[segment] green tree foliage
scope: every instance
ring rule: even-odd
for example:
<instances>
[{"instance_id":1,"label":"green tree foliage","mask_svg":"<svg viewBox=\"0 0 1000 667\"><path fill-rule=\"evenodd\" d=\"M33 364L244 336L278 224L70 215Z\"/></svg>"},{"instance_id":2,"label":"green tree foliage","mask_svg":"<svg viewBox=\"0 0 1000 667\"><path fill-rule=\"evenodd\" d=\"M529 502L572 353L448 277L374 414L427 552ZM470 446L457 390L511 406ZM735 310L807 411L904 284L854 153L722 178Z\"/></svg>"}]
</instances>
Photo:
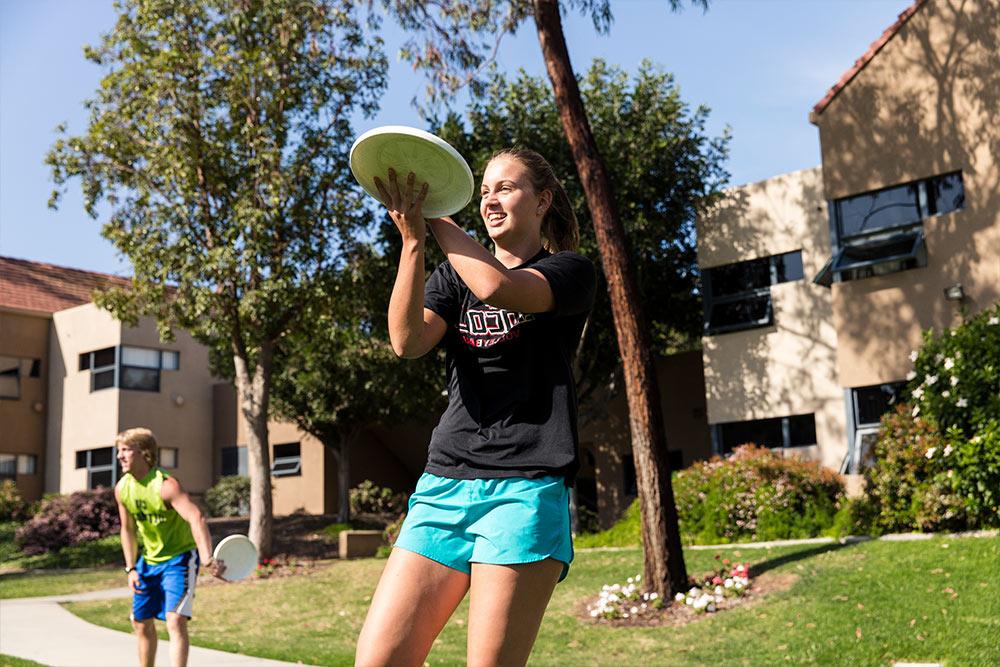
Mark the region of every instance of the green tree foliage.
<instances>
[{"instance_id":1,"label":"green tree foliage","mask_svg":"<svg viewBox=\"0 0 1000 667\"><path fill-rule=\"evenodd\" d=\"M443 409L444 365L438 354L430 354L418 359L398 359L388 341L387 311L398 252L398 234L391 222L383 224L383 241L356 248L352 261L326 282L323 300L311 304L301 326L287 334L280 347L273 393L273 413L296 423L300 429L314 436L334 453L338 470L338 521L349 521L350 454L363 428L376 424L391 425L426 419Z\"/></svg>"},{"instance_id":2,"label":"green tree foliage","mask_svg":"<svg viewBox=\"0 0 1000 667\"><path fill-rule=\"evenodd\" d=\"M657 354L667 354L699 346L702 325L696 256L695 219L700 206L710 203L729 177L723 166L728 154L729 133L710 138L704 130L709 111L704 105L693 109L683 101L672 76L647 61L632 76L597 59L579 83L601 153L614 167L609 169L647 317L653 328L653 344ZM546 156L562 179L580 221L581 252L593 258L599 257L594 229L569 147L560 124L558 108L547 81L521 72L511 80L496 72L490 78L494 83L472 102L463 120L456 112L433 124L433 129L452 144L481 172L493 151L502 147L518 145L534 148ZM599 388L614 384L619 365L610 300L600 265L597 301L580 350L577 380L582 403ZM457 218L485 241L480 225L477 198Z\"/></svg>"},{"instance_id":3,"label":"green tree foliage","mask_svg":"<svg viewBox=\"0 0 1000 667\"><path fill-rule=\"evenodd\" d=\"M97 302L130 324L140 315L154 315L164 337L173 326L185 329L210 348L217 371L235 376L241 411L249 423L248 459L252 485L250 534L265 557L270 549L271 506L266 421L275 344L287 332L296 328L311 304L321 297L324 275L342 263L343 238L367 222L349 174L346 152L353 135L348 119L357 111L373 113L385 84L386 63L379 40L365 33L375 25L350 0L205 0L121 0L116 24L97 47L85 48L86 56L107 71L94 97L85 103L91 114L86 132L78 136L62 135L46 157L56 185L50 204L55 207L68 180L80 178L87 212L96 219L100 201L111 207L101 232L131 261L135 274L130 288L101 295Z\"/></svg>"}]
</instances>

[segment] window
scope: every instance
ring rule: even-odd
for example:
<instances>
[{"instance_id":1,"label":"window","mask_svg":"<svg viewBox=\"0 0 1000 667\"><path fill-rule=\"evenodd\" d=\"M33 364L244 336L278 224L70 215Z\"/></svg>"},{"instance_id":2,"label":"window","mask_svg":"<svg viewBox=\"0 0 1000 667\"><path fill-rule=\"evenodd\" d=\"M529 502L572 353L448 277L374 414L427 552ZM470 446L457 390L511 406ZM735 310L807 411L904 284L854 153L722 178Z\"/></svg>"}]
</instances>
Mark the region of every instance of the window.
<instances>
[{"instance_id":1,"label":"window","mask_svg":"<svg viewBox=\"0 0 1000 667\"><path fill-rule=\"evenodd\" d=\"M787 253L705 269L703 273L706 335L711 335L772 325L773 315L770 289L772 285L803 279L801 250Z\"/></svg>"},{"instance_id":2,"label":"window","mask_svg":"<svg viewBox=\"0 0 1000 667\"><path fill-rule=\"evenodd\" d=\"M158 450L159 465L164 468L170 468L174 469L178 467L178 448L168 448L160 447Z\"/></svg>"},{"instance_id":3,"label":"window","mask_svg":"<svg viewBox=\"0 0 1000 667\"><path fill-rule=\"evenodd\" d=\"M814 279L816 283L829 287L835 278L843 281L860 279L926 266L926 251L922 226L922 219L964 208L964 189L960 171L947 174L836 200L832 204L834 248L839 248Z\"/></svg>"},{"instance_id":4,"label":"window","mask_svg":"<svg viewBox=\"0 0 1000 667\"><path fill-rule=\"evenodd\" d=\"M289 476L296 476L301 474L301 468L300 443L290 443L274 445L273 452L273 462L271 468L271 474L276 477Z\"/></svg>"},{"instance_id":5,"label":"window","mask_svg":"<svg viewBox=\"0 0 1000 667\"><path fill-rule=\"evenodd\" d=\"M20 373L21 362L20 358L3 356L0 359L0 399L12 399L16 400L20 398Z\"/></svg>"},{"instance_id":6,"label":"window","mask_svg":"<svg viewBox=\"0 0 1000 667\"><path fill-rule=\"evenodd\" d=\"M124 389L156 392L160 390L160 370L179 370L179 352L126 346L120 346L81 354L79 358L79 370L91 370L91 392L118 386Z\"/></svg>"},{"instance_id":7,"label":"window","mask_svg":"<svg viewBox=\"0 0 1000 667\"><path fill-rule=\"evenodd\" d=\"M35 455L22 454L17 456L17 474L22 475L33 475L37 473L37 456Z\"/></svg>"},{"instance_id":8,"label":"window","mask_svg":"<svg viewBox=\"0 0 1000 667\"><path fill-rule=\"evenodd\" d=\"M104 447L95 449L76 451L76 469L87 468L88 489L94 489L100 486L112 487L122 473L115 459L113 447Z\"/></svg>"},{"instance_id":9,"label":"window","mask_svg":"<svg viewBox=\"0 0 1000 667\"><path fill-rule=\"evenodd\" d=\"M17 470L17 456L9 454L0 454L0 481L8 479L12 481L16 480Z\"/></svg>"},{"instance_id":10,"label":"window","mask_svg":"<svg viewBox=\"0 0 1000 667\"><path fill-rule=\"evenodd\" d=\"M247 475L247 450L245 446L237 446L235 447L226 447L221 449L221 476Z\"/></svg>"},{"instance_id":11,"label":"window","mask_svg":"<svg viewBox=\"0 0 1000 667\"><path fill-rule=\"evenodd\" d=\"M906 384L905 380L883 384L852 388L853 413L855 418L855 425L859 427L869 425L878 425L882 416L891 410L901 395Z\"/></svg>"},{"instance_id":12,"label":"window","mask_svg":"<svg viewBox=\"0 0 1000 667\"><path fill-rule=\"evenodd\" d=\"M712 436L716 451L727 454L740 445L749 443L770 448L789 448L813 445L817 443L814 413L735 422L712 424Z\"/></svg>"}]
</instances>

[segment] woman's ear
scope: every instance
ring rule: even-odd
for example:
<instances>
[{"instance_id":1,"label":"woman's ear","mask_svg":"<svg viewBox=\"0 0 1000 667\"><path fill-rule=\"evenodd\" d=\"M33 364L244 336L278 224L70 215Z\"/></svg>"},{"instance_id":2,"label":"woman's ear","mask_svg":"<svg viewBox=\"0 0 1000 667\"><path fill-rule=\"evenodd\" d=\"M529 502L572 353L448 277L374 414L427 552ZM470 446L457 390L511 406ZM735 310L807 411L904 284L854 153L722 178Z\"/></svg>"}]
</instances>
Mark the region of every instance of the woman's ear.
<instances>
[{"instance_id":1,"label":"woman's ear","mask_svg":"<svg viewBox=\"0 0 1000 667\"><path fill-rule=\"evenodd\" d=\"M537 213L540 215L544 215L552 204L553 196L551 190L543 190L539 196L539 203L537 209Z\"/></svg>"}]
</instances>

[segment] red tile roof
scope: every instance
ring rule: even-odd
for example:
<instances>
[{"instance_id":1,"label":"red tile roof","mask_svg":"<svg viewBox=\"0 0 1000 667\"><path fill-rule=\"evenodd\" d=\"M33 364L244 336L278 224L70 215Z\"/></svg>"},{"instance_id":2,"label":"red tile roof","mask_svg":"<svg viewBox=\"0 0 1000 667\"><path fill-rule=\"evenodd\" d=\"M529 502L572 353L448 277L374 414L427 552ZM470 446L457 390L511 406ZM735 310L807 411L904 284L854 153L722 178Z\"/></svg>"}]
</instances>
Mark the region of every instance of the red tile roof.
<instances>
[{"instance_id":1,"label":"red tile roof","mask_svg":"<svg viewBox=\"0 0 1000 667\"><path fill-rule=\"evenodd\" d=\"M841 90L847 86L853 79L898 32L927 0L915 0L914 4L901 13L893 24L883 32L881 36L872 43L864 54L855 62L853 66L844 73L838 82L831 87L823 98L813 108L810 118L811 122L816 123L816 117L821 114Z\"/></svg>"},{"instance_id":2,"label":"red tile roof","mask_svg":"<svg viewBox=\"0 0 1000 667\"><path fill-rule=\"evenodd\" d=\"M112 286L129 286L129 279L111 275L58 266L50 264L0 256L0 308L9 308L50 314L67 308L91 302L92 292Z\"/></svg>"}]
</instances>

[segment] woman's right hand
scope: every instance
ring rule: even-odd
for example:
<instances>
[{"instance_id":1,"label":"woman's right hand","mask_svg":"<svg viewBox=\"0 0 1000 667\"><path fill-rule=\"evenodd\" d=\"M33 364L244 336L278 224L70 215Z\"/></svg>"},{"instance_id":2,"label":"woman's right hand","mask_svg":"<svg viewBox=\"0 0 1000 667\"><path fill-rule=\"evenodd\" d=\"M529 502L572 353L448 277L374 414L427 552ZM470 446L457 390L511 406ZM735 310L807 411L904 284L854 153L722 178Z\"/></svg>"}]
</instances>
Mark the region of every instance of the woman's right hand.
<instances>
[{"instance_id":1,"label":"woman's right hand","mask_svg":"<svg viewBox=\"0 0 1000 667\"><path fill-rule=\"evenodd\" d=\"M400 189L396 173L391 167L388 171L387 183L376 177L375 183L389 211L390 216L402 235L404 241L411 240L423 241L426 236L426 224L422 212L422 206L428 192L428 184L424 183L418 193L414 193L416 176L413 172L409 172L404 188Z\"/></svg>"}]
</instances>

